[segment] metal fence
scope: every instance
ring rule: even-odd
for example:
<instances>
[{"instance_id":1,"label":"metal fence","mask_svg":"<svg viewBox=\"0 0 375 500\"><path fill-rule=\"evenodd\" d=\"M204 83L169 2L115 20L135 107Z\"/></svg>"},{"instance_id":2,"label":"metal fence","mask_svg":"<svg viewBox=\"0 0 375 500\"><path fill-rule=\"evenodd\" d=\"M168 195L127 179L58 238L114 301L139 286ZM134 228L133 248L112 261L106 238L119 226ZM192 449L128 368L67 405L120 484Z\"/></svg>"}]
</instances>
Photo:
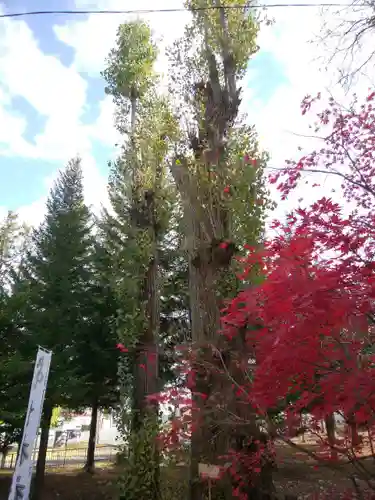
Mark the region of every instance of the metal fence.
<instances>
[{"instance_id":1,"label":"metal fence","mask_svg":"<svg viewBox=\"0 0 375 500\"><path fill-rule=\"evenodd\" d=\"M82 465L86 462L87 454L87 447L76 447L78 448L62 447L64 448L50 449L47 450L46 463L46 467L51 468L57 468L67 466ZM95 462L110 462L115 461L118 450L118 446L98 446L95 451ZM10 469L14 469L17 456L17 452L9 452L3 462L3 468ZM32 455L34 466L35 466L38 456L38 450L34 450Z\"/></svg>"}]
</instances>

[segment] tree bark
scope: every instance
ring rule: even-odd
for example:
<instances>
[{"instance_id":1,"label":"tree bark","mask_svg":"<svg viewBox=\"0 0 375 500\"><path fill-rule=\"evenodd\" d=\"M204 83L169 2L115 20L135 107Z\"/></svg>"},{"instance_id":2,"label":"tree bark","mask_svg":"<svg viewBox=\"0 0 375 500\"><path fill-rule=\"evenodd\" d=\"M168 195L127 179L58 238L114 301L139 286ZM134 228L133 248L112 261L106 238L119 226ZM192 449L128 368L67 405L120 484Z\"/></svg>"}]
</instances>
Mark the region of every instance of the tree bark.
<instances>
[{"instance_id":1,"label":"tree bark","mask_svg":"<svg viewBox=\"0 0 375 500\"><path fill-rule=\"evenodd\" d=\"M332 413L328 415L324 418L327 436L327 437L330 448L330 454L333 459L337 458L337 451L334 450L335 446L335 418L333 413Z\"/></svg>"},{"instance_id":2,"label":"tree bark","mask_svg":"<svg viewBox=\"0 0 375 500\"><path fill-rule=\"evenodd\" d=\"M134 359L133 411L132 426L132 433L147 441L146 449L148 450L147 463L152 484L151 491L148 492L147 499L154 500L159 500L160 496L159 463L159 455L156 440L156 436L148 433L150 423L157 426L158 420L158 406L157 402L150 402L147 397L158 392L158 357L157 346L154 336L154 332L151 328L155 318L154 314L157 310L155 301L158 293L154 288L157 270L157 266L156 262L152 262L149 267L148 274L145 284L145 291L147 290L149 298L148 309L155 311L149 318L149 326L140 339L136 348ZM139 460L144 461L146 457L142 456ZM134 454L137 455L137 449ZM139 500L147 500L143 498Z\"/></svg>"},{"instance_id":3,"label":"tree bark","mask_svg":"<svg viewBox=\"0 0 375 500\"><path fill-rule=\"evenodd\" d=\"M223 413L213 408L210 399L232 387L229 377L224 381L213 378L208 384L206 374L197 375L207 363L210 350L201 346L218 344L220 321L220 310L223 298L220 294L223 276L227 271L234 253L231 239L231 215L221 196L223 187L211 185L199 177L199 169L190 169L190 160L178 157L172 164L171 171L180 194L184 210L185 232L189 262L189 283L192 341L198 346L194 364L192 368L195 373L194 393L205 394L205 398L193 395L193 399L199 415L199 422L195 422L195 428L192 433L191 448L190 487L189 500L203 500L206 494L203 482L199 476L199 463L219 465L230 446L231 434L220 422ZM212 91L206 100L204 113L198 110L197 114L201 113L201 122L197 123L200 135L204 136L208 150L215 153L215 170L226 173L225 144L225 137L237 114L239 101L227 33L227 22L225 10L220 10L220 21L222 28L221 46L223 59L224 85L221 83L219 75L220 67L216 60L216 56L210 47L206 28L205 50L208 66L209 80L206 84ZM232 497L232 491L228 480L216 481L212 493L212 498L228 499ZM264 483L259 489L259 496L268 482L267 490L272 491L272 475L267 464L264 471ZM200 162L200 171L204 171L209 179L210 161L196 154L195 161ZM233 412L233 401L223 403L230 413ZM254 437L259 432L254 425ZM256 498L268 498L266 493ZM231 242L231 250L225 242Z\"/></svg>"},{"instance_id":4,"label":"tree bark","mask_svg":"<svg viewBox=\"0 0 375 500\"><path fill-rule=\"evenodd\" d=\"M130 99L131 105L131 121L130 119L131 132L134 132L135 128L136 120L137 102L137 98L136 94L133 89Z\"/></svg>"},{"instance_id":5,"label":"tree bark","mask_svg":"<svg viewBox=\"0 0 375 500\"><path fill-rule=\"evenodd\" d=\"M17 463L20 451L21 451L22 435L21 436L17 441L17 451L15 463Z\"/></svg>"},{"instance_id":6,"label":"tree bark","mask_svg":"<svg viewBox=\"0 0 375 500\"><path fill-rule=\"evenodd\" d=\"M202 353L202 359L196 359L197 365L192 367L195 374L195 385L192 396L194 407L198 409L197 417L193 417L195 428L191 438L190 476L189 481L189 500L200 500L205 498L206 488L204 483L199 476L199 463L216 464L217 457L215 452L216 447L212 440L211 431L211 424L207 423L205 415L207 413L205 402L199 394L205 394L208 398L210 390L216 390L205 381L205 374L199 375L201 362L206 362ZM214 341L219 327L219 309L216 295L217 291L212 271L205 262L198 267L192 262L196 257L191 255L189 265L189 283L192 339L194 343ZM200 243L197 237L197 227L191 227L195 233L196 241ZM195 419L200 418L199 422Z\"/></svg>"},{"instance_id":7,"label":"tree bark","mask_svg":"<svg viewBox=\"0 0 375 500\"><path fill-rule=\"evenodd\" d=\"M8 454L9 449L7 445L6 447L3 448L1 452L1 461L0 468L3 469L5 468L5 464L6 458Z\"/></svg>"},{"instance_id":8,"label":"tree bark","mask_svg":"<svg viewBox=\"0 0 375 500\"><path fill-rule=\"evenodd\" d=\"M99 406L97 398L95 398L92 405L92 412L90 424L90 429L88 445L87 452L87 459L84 468L85 471L91 474L94 473L95 465L95 456L96 440L97 432L98 414Z\"/></svg>"},{"instance_id":9,"label":"tree bark","mask_svg":"<svg viewBox=\"0 0 375 500\"><path fill-rule=\"evenodd\" d=\"M159 255L157 241L158 237L157 230L157 217L155 200L159 187L161 171L156 165L155 182L153 192L144 197L147 204L147 213L148 225L145 229L150 239L150 249L149 262L143 283L141 300L145 308L145 325L135 348L134 359L133 412L132 432L147 442L148 458L148 471L151 478L150 490L146 500L159 500L160 494L159 463L160 459L155 435L149 428L157 428L159 406L157 401L150 401L148 396L155 394L159 391L159 367L158 348L160 321ZM143 462L146 457L141 457Z\"/></svg>"},{"instance_id":10,"label":"tree bark","mask_svg":"<svg viewBox=\"0 0 375 500\"><path fill-rule=\"evenodd\" d=\"M45 475L46 457L48 446L49 433L52 416L53 406L47 402L45 404L41 428L41 433L38 456L36 468L35 483L34 482L33 500L41 500L43 491Z\"/></svg>"},{"instance_id":11,"label":"tree bark","mask_svg":"<svg viewBox=\"0 0 375 500\"><path fill-rule=\"evenodd\" d=\"M351 440L351 446L354 447L358 446L361 442L361 438L358 431L358 426L355 420L354 415L350 414L351 415L348 415L346 419L350 434Z\"/></svg>"}]
</instances>

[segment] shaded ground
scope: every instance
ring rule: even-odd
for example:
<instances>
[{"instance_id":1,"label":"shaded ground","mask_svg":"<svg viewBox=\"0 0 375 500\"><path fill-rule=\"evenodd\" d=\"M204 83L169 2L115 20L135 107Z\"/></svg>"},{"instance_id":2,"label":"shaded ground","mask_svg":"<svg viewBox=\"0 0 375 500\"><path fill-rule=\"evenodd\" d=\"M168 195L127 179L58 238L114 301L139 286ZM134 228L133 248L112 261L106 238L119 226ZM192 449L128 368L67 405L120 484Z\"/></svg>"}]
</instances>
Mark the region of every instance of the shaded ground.
<instances>
[{"instance_id":1,"label":"shaded ground","mask_svg":"<svg viewBox=\"0 0 375 500\"><path fill-rule=\"evenodd\" d=\"M343 496L346 491L354 487L347 477L353 470L351 464L341 464L338 470L333 470L326 466L317 467L310 463L302 456L295 456L295 451L288 448L280 448L278 452L280 465L278 470L275 474L275 483L279 492L296 494L300 500L310 499L315 500L334 500L358 498L354 496ZM114 467L100 468L95 475L91 476L76 469L65 468L47 474L43 500L116 500L116 485L118 473ZM187 476L187 471L183 466L172 470L163 470L164 495L162 500L182 500L186 498ZM5 471L0 477L0 500L7 500L8 496L11 475ZM375 474L375 463L371 458L364 461L368 469Z\"/></svg>"},{"instance_id":2,"label":"shaded ground","mask_svg":"<svg viewBox=\"0 0 375 500\"><path fill-rule=\"evenodd\" d=\"M339 467L337 471L325 466L317 467L313 465L298 463L281 465L274 476L275 482L279 492L295 494L300 500L307 499L338 500L341 498L358 498L345 496L349 491L353 492L353 483L348 478L353 471L351 465L346 464ZM375 472L375 468L372 463L367 465L369 469ZM368 489L366 485L360 482L361 487L365 490ZM375 496L365 497L375 499Z\"/></svg>"},{"instance_id":3,"label":"shaded ground","mask_svg":"<svg viewBox=\"0 0 375 500\"><path fill-rule=\"evenodd\" d=\"M115 498L115 489L113 483L116 476L112 469L98 471L98 473L93 476L75 470L71 471L64 469L59 472L47 474L45 484L45 491L43 496L43 500L111 500ZM11 474L0 474L0 500L7 500L8 498L11 481Z\"/></svg>"},{"instance_id":4,"label":"shaded ground","mask_svg":"<svg viewBox=\"0 0 375 500\"><path fill-rule=\"evenodd\" d=\"M291 447L279 443L276 448L278 470L274 475L275 483L280 491L297 495L300 500L307 499L325 499L334 500L358 498L357 496L347 495L350 490L353 495L354 485L350 478L353 474L357 477L363 477L364 468L369 477L375 478L375 461L371 455L371 449L366 446L358 456L357 464L354 468L346 456L341 456L341 461L330 464L322 464L316 465L317 462L306 454ZM315 438L302 441L297 438L294 442L309 451L315 453L320 451ZM369 495L364 498L375 500L375 492L371 495L367 484L357 479L358 486Z\"/></svg>"}]
</instances>

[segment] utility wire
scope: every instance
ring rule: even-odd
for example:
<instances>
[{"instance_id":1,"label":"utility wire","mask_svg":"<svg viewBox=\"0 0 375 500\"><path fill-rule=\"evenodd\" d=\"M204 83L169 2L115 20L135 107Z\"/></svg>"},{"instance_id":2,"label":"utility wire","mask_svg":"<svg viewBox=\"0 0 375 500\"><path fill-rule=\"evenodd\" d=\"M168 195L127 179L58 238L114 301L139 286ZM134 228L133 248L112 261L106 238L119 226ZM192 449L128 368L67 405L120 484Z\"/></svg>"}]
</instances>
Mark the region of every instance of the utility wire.
<instances>
[{"instance_id":1,"label":"utility wire","mask_svg":"<svg viewBox=\"0 0 375 500\"><path fill-rule=\"evenodd\" d=\"M185 8L148 9L120 10L54 10L32 11L8 13L0 14L0 18L8 18L32 16L51 15L71 15L106 14L142 14L165 13L190 12L198 11L213 10L223 8L227 10L238 9L250 9L287 8L320 7L349 7L350 3L301 3L279 4L264 4L254 5L249 3L244 5L234 5L212 6ZM367 4L357 4L357 6L367 6Z\"/></svg>"}]
</instances>

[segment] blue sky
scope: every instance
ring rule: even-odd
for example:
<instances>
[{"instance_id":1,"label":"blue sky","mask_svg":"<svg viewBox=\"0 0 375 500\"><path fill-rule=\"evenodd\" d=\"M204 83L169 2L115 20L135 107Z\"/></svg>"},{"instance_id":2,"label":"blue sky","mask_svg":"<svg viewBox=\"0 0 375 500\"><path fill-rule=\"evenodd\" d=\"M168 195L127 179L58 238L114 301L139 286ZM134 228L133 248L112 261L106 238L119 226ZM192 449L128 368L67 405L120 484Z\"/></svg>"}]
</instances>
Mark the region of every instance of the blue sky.
<instances>
[{"instance_id":1,"label":"blue sky","mask_svg":"<svg viewBox=\"0 0 375 500\"><path fill-rule=\"evenodd\" d=\"M3 209L10 209L14 210L32 205L45 197L56 175L56 171L63 166L69 158L59 154L57 158L48 158L49 154L17 154L17 148L13 148L11 154L0 155L0 170L1 174L0 191L0 204ZM75 53L74 48L59 40L55 31L57 26L64 26L77 19L72 16L64 15L60 16L43 16L27 17L14 20L0 20L0 37L5 23L14 27L21 25L30 31L29 35L33 38L42 57L50 56L59 61L65 68L70 68L73 64ZM48 121L48 111L40 110L28 95L23 95L21 91L13 91L3 84L3 77L0 84L0 89L7 94L7 100L3 107L6 113L11 116L23 121L24 127L20 135L25 142L33 145L37 136L42 136ZM82 72L79 76L86 82L85 101L79 117L80 125L89 127L94 125L100 117L100 103L105 98L103 81L99 75L89 75ZM92 138L90 142L91 152L99 174L104 182L107 174L107 162L113 153L113 148L99 139ZM59 0L40 0L32 3L33 10L48 9L63 9L74 8L74 2L63 2ZM4 6L3 11L8 12L25 11L25 2L12 1L11 7ZM69 99L69 95L61 95L61 87L54 92L51 88L53 99L60 100ZM8 33L8 40L6 45L18 43L17 36ZM6 118L0 122L1 130L7 127ZM7 142L6 137L0 140L1 150ZM22 58L13 60L13 64L22 65ZM37 78L44 79L49 77L44 73ZM60 131L63 136L66 132L62 124ZM87 15L79 19L85 23ZM7 50L7 45L1 49ZM8 61L2 61L3 65Z\"/></svg>"},{"instance_id":2,"label":"blue sky","mask_svg":"<svg viewBox=\"0 0 375 500\"><path fill-rule=\"evenodd\" d=\"M32 223L37 223L42 216L46 196L57 173L74 154L81 154L84 163L85 185L88 203L95 205L105 202L107 163L114 153L113 147L118 138L113 126L113 106L104 93L104 83L99 74L109 49L113 46L117 26L121 21L121 16L77 16L59 15L0 20L0 206L3 213L6 209L19 210L22 216ZM306 61L306 25L302 29L296 17L280 11L276 25L262 29L259 41L261 49L250 64L244 90L243 105L251 123L255 123L265 146L278 156L286 155L285 140L280 141L280 133L285 133L285 127L300 127L298 101L307 93L319 86L316 78ZM31 10L86 8L127 8L125 0L33 0ZM152 26L157 36L163 36L167 44L181 33L186 18L185 14L166 14L168 21L159 14L150 17ZM181 4L180 0L144 0L137 3L136 8L167 8ZM29 3L25 1L9 0L1 6L4 12L24 11ZM310 26L312 19L304 15ZM295 61L290 60L293 48ZM289 146L295 148L295 138Z\"/></svg>"}]
</instances>

